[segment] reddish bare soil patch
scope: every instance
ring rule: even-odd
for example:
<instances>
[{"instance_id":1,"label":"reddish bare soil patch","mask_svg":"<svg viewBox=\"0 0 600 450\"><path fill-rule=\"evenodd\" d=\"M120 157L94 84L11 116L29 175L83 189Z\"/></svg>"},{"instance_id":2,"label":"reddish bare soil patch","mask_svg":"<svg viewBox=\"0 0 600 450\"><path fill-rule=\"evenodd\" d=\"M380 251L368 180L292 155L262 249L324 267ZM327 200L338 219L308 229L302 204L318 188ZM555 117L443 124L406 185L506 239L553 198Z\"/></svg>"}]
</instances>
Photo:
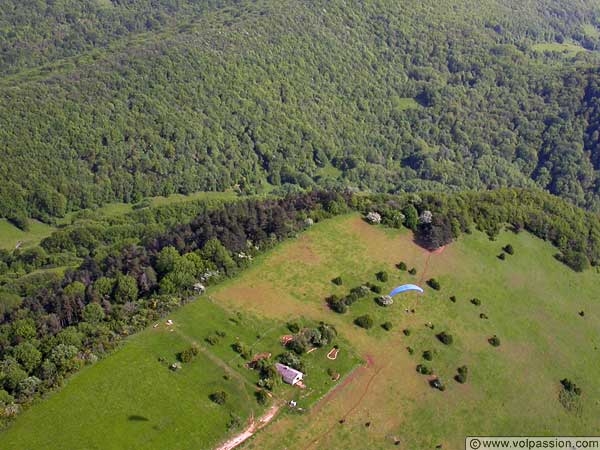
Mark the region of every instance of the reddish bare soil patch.
<instances>
[{"instance_id":1,"label":"reddish bare soil patch","mask_svg":"<svg viewBox=\"0 0 600 450\"><path fill-rule=\"evenodd\" d=\"M299 262L311 265L317 265L321 263L321 257L315 252L312 239L309 235L303 234L294 242L286 248L285 252L274 257L269 263L273 265L278 265L292 261L296 263Z\"/></svg>"},{"instance_id":2,"label":"reddish bare soil patch","mask_svg":"<svg viewBox=\"0 0 600 450\"><path fill-rule=\"evenodd\" d=\"M220 303L227 305L231 305L259 313L268 317L280 319L287 317L302 315L316 315L318 312L318 305L303 304L295 300L280 290L275 288L271 284L265 283L250 282L241 278L240 281L219 291L214 294L214 298Z\"/></svg>"}]
</instances>

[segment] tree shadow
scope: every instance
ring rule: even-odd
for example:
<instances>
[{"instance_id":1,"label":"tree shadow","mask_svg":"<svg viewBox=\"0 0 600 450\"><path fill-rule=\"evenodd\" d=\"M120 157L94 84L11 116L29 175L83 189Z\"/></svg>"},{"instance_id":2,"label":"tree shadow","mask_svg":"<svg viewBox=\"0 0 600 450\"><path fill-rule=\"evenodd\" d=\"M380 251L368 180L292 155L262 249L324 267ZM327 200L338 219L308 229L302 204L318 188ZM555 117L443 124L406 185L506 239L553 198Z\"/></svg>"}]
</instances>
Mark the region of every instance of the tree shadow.
<instances>
[{"instance_id":1,"label":"tree shadow","mask_svg":"<svg viewBox=\"0 0 600 450\"><path fill-rule=\"evenodd\" d=\"M143 416L137 415L132 415L128 416L128 418L129 421L139 421L137 422L149 421L149 419Z\"/></svg>"}]
</instances>

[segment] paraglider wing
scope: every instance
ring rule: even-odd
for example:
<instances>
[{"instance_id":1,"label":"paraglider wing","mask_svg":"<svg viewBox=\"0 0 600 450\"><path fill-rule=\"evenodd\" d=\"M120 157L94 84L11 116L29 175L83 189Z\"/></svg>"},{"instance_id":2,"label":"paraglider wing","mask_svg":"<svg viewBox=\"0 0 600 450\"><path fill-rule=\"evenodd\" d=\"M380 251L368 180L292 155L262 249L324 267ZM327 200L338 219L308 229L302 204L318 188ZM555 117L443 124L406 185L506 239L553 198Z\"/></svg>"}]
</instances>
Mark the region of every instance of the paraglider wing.
<instances>
[{"instance_id":1,"label":"paraglider wing","mask_svg":"<svg viewBox=\"0 0 600 450\"><path fill-rule=\"evenodd\" d=\"M417 291L421 293L423 293L424 292L422 288L416 285L412 284L405 284L394 289L390 292L389 296L392 297L398 294L408 291Z\"/></svg>"}]
</instances>

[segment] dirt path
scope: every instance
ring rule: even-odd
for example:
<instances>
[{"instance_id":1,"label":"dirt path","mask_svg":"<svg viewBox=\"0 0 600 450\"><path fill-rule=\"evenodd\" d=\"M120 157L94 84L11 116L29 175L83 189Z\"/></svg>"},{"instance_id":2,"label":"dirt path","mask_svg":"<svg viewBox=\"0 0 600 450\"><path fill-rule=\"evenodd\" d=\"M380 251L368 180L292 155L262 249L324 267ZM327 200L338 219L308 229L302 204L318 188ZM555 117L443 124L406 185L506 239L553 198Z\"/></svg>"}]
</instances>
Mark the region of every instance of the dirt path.
<instances>
[{"instance_id":1,"label":"dirt path","mask_svg":"<svg viewBox=\"0 0 600 450\"><path fill-rule=\"evenodd\" d=\"M271 422L281 408L282 404L278 403L273 405L265 414L256 421L253 420L252 422L244 431L230 439L215 449L216 450L231 450L243 443L261 429Z\"/></svg>"},{"instance_id":2,"label":"dirt path","mask_svg":"<svg viewBox=\"0 0 600 450\"><path fill-rule=\"evenodd\" d=\"M364 366L358 369L341 384L331 391L330 394L319 403L318 407L322 407L326 403L331 400L344 388L352 382L360 369L365 370L375 369L375 361L370 355L366 355L367 367ZM381 366L375 370L373 374L370 377L363 391L358 399L344 415L341 420L341 423L345 422L346 418L352 414L358 407L360 405L367 394L372 383L379 373L383 370L385 366ZM332 432L336 425L335 422L327 429L308 444L304 449L305 450L309 449L324 437Z\"/></svg>"}]
</instances>

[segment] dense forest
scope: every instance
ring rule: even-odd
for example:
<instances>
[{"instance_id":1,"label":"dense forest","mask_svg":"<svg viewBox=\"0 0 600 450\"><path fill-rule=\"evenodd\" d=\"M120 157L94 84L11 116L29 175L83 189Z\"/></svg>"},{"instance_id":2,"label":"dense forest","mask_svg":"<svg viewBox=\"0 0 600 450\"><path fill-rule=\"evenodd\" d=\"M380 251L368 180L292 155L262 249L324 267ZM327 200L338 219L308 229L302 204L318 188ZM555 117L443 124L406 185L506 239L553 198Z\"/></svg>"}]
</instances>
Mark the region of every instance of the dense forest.
<instances>
[{"instance_id":1,"label":"dense forest","mask_svg":"<svg viewBox=\"0 0 600 450\"><path fill-rule=\"evenodd\" d=\"M598 62L600 10L592 0L479 1L304 1L67 0L63 1L10 1L0 4L0 176L0 215L19 222L27 216L49 221L69 211L92 207L116 200L135 202L147 196L231 189L244 193L272 192L284 193L313 188L347 188L387 193L537 186L594 211L600 210L598 125L600 98Z\"/></svg>"},{"instance_id":2,"label":"dense forest","mask_svg":"<svg viewBox=\"0 0 600 450\"><path fill-rule=\"evenodd\" d=\"M183 303L195 298L197 283L205 286L234 275L251 263L254 256L324 219L353 210L362 212L366 218L377 214L385 226L413 229L418 243L432 250L478 228L492 239L506 226L515 232L526 230L556 246L558 250L556 257L574 270L581 271L600 263L600 224L594 216L566 201L537 190L500 189L482 192L356 195L349 192L315 191L278 198L246 199L184 203L162 207L147 208L107 220L97 218L84 212L73 224L58 230L38 247L0 252L0 420L5 422L46 392L60 385L69 374L105 355L125 337L147 326Z\"/></svg>"}]
</instances>

